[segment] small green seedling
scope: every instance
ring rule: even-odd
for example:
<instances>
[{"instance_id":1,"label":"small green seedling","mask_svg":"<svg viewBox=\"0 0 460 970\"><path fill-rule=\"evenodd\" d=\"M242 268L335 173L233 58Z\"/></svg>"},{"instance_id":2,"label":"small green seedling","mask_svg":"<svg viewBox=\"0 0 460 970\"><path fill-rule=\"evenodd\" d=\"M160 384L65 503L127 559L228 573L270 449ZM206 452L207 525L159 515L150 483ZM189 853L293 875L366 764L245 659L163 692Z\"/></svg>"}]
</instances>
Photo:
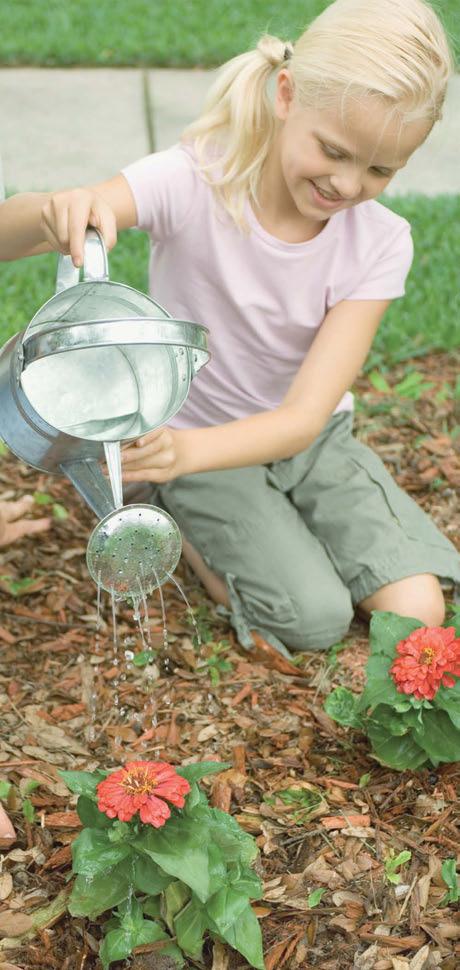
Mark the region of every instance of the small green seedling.
<instances>
[{"instance_id":1,"label":"small green seedling","mask_svg":"<svg viewBox=\"0 0 460 970\"><path fill-rule=\"evenodd\" d=\"M460 901L460 889L456 869L456 858L449 858L443 862L441 870L443 880L447 886L449 891L443 898L439 905L442 906L452 903L456 903Z\"/></svg>"},{"instance_id":2,"label":"small green seedling","mask_svg":"<svg viewBox=\"0 0 460 970\"><path fill-rule=\"evenodd\" d=\"M9 793L12 787L11 783L4 780L0 780L0 800L8 800Z\"/></svg>"},{"instance_id":3,"label":"small green seedling","mask_svg":"<svg viewBox=\"0 0 460 970\"><path fill-rule=\"evenodd\" d=\"M322 897L327 890L324 888L318 888L309 894L307 898L307 902L310 909L315 908L321 901Z\"/></svg>"},{"instance_id":4,"label":"small green seedling","mask_svg":"<svg viewBox=\"0 0 460 970\"><path fill-rule=\"evenodd\" d=\"M30 825L34 822L36 813L35 814L35 809L30 800L27 797L22 804L22 810L24 818Z\"/></svg>"},{"instance_id":5,"label":"small green seedling","mask_svg":"<svg viewBox=\"0 0 460 970\"><path fill-rule=\"evenodd\" d=\"M135 654L132 660L133 665L137 667L142 667L146 666L151 663L155 660L157 655L156 651L151 649L147 649Z\"/></svg>"},{"instance_id":6,"label":"small green seedling","mask_svg":"<svg viewBox=\"0 0 460 970\"><path fill-rule=\"evenodd\" d=\"M285 805L291 806L294 810L292 815L293 821L297 824L302 824L306 822L312 813L316 811L323 802L323 798L320 792L314 789L308 789L291 787L286 789L275 792L273 796L264 796L264 801L271 806L275 806L277 798Z\"/></svg>"},{"instance_id":7,"label":"small green seedling","mask_svg":"<svg viewBox=\"0 0 460 970\"><path fill-rule=\"evenodd\" d=\"M359 788L366 788L369 783L371 779L371 773L369 772L360 776L358 784L359 784Z\"/></svg>"},{"instance_id":8,"label":"small green seedling","mask_svg":"<svg viewBox=\"0 0 460 970\"><path fill-rule=\"evenodd\" d=\"M222 640L209 645L208 650L208 655L203 657L200 664L206 667L208 670L212 686L216 686L220 683L221 675L233 670L233 664L222 655L228 650L230 643L226 640Z\"/></svg>"},{"instance_id":9,"label":"small green seedling","mask_svg":"<svg viewBox=\"0 0 460 970\"><path fill-rule=\"evenodd\" d=\"M36 581L36 579L30 578L26 578L15 580L9 575L1 575L0 578L6 586L10 594L15 597L27 592L27 591Z\"/></svg>"},{"instance_id":10,"label":"small green seedling","mask_svg":"<svg viewBox=\"0 0 460 970\"><path fill-rule=\"evenodd\" d=\"M188 612L192 615L196 625L195 634L192 639L193 645L196 648L200 646L200 642L204 644L210 643L214 637L211 627L211 622L212 622L209 610L209 608L203 604L195 608L191 608ZM197 635L196 628L198 630L199 638Z\"/></svg>"},{"instance_id":11,"label":"small green seedling","mask_svg":"<svg viewBox=\"0 0 460 970\"><path fill-rule=\"evenodd\" d=\"M393 849L384 861L385 876L388 882L394 885L400 884L401 880L401 875L397 870L410 861L412 853L408 850L404 850L395 857Z\"/></svg>"}]
</instances>

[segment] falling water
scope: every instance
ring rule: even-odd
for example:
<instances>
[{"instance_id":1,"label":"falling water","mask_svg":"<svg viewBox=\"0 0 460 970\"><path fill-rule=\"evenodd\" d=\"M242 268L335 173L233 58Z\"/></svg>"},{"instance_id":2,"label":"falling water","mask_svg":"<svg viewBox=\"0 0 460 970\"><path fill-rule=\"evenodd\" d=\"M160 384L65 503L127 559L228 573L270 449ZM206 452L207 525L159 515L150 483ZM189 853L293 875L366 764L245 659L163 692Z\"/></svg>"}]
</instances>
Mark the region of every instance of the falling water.
<instances>
[{"instance_id":1,"label":"falling water","mask_svg":"<svg viewBox=\"0 0 460 970\"><path fill-rule=\"evenodd\" d=\"M116 713L118 716L119 702L119 695L118 691L119 681L118 673L119 661L119 650L117 625L116 606L116 602L114 590L111 593L112 617L113 639L113 665L117 670L117 674L113 682L114 692L114 704L116 709ZM115 737L115 743L120 743L120 739Z\"/></svg>"},{"instance_id":2,"label":"falling water","mask_svg":"<svg viewBox=\"0 0 460 970\"><path fill-rule=\"evenodd\" d=\"M140 606L143 592L141 588L141 595L138 597L133 595L131 596L133 605L133 617L137 624L141 637L143 650L147 650L147 642L145 636L144 628L140 611ZM140 579L139 582L140 585Z\"/></svg>"},{"instance_id":3,"label":"falling water","mask_svg":"<svg viewBox=\"0 0 460 970\"><path fill-rule=\"evenodd\" d=\"M120 441L111 441L109 442L104 442L105 457L109 475L113 496L115 508L120 508L123 504L122 479Z\"/></svg>"},{"instance_id":4,"label":"falling water","mask_svg":"<svg viewBox=\"0 0 460 970\"><path fill-rule=\"evenodd\" d=\"M168 572L166 574L170 580L174 583L186 604L189 617L193 625L197 642L198 648L202 643L197 623L196 622L191 605L183 589L173 575Z\"/></svg>"},{"instance_id":5,"label":"falling water","mask_svg":"<svg viewBox=\"0 0 460 970\"><path fill-rule=\"evenodd\" d=\"M166 613L163 592L159 577L152 564L152 568L157 585L159 593L161 606L162 615L163 631L163 645L166 650L168 647L168 638L166 620Z\"/></svg>"}]
</instances>

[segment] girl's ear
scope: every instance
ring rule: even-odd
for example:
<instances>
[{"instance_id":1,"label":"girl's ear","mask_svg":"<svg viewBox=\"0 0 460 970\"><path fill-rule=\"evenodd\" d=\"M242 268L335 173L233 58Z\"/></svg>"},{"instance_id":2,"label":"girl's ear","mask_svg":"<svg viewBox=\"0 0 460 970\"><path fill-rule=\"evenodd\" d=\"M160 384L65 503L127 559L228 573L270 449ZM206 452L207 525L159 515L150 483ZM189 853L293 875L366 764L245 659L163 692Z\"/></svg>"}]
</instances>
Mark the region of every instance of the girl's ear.
<instances>
[{"instance_id":1,"label":"girl's ear","mask_svg":"<svg viewBox=\"0 0 460 970\"><path fill-rule=\"evenodd\" d=\"M294 90L292 78L288 69L282 68L278 74L276 84L276 90L274 106L276 116L280 121L285 121L287 117L294 98Z\"/></svg>"}]
</instances>

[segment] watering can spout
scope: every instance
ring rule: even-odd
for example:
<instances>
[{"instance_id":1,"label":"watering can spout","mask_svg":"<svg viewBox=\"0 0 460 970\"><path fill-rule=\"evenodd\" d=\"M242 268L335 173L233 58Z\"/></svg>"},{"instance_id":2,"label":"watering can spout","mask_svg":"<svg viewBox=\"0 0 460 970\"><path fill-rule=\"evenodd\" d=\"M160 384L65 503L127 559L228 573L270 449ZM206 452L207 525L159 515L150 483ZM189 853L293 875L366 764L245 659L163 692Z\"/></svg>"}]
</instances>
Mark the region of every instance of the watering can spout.
<instances>
[{"instance_id":1,"label":"watering can spout","mask_svg":"<svg viewBox=\"0 0 460 970\"><path fill-rule=\"evenodd\" d=\"M111 487L107 479L102 472L99 461L92 459L80 459L61 463L60 468L98 518L102 519L115 509L115 505Z\"/></svg>"}]
</instances>

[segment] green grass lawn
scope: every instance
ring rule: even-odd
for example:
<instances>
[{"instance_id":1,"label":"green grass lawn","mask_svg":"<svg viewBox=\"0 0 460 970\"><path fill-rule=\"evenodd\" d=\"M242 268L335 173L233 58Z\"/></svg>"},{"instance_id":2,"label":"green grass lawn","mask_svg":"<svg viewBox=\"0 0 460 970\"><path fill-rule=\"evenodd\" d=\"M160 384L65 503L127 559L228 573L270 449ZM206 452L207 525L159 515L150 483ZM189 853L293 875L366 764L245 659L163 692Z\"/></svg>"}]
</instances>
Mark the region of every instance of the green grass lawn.
<instances>
[{"instance_id":1,"label":"green grass lawn","mask_svg":"<svg viewBox=\"0 0 460 970\"><path fill-rule=\"evenodd\" d=\"M409 220L412 226L415 246L415 261L408 281L406 297L393 303L386 315L376 339L367 366L385 368L397 362L435 349L448 350L460 347L460 293L458 285L458 254L460 250L460 196L442 196L432 199L421 196L411 196L385 203ZM2 296L2 316L0 322L0 345L15 332L25 327L39 307L53 294L57 260L55 253L1 264ZM130 231L121 234L117 245L110 255L110 274L112 279L145 291L147 286L148 241L146 234Z\"/></svg>"},{"instance_id":2,"label":"green grass lawn","mask_svg":"<svg viewBox=\"0 0 460 970\"><path fill-rule=\"evenodd\" d=\"M13 0L0 0L0 65L28 64L45 65L138 65L183 66L215 65L253 46L261 33L267 30L285 39L296 39L311 19L328 5L328 0L276 0L249 0L245 3L237 3L233 0L97 0ZM433 0L433 4L442 17L457 53L460 57L460 0Z\"/></svg>"}]
</instances>

